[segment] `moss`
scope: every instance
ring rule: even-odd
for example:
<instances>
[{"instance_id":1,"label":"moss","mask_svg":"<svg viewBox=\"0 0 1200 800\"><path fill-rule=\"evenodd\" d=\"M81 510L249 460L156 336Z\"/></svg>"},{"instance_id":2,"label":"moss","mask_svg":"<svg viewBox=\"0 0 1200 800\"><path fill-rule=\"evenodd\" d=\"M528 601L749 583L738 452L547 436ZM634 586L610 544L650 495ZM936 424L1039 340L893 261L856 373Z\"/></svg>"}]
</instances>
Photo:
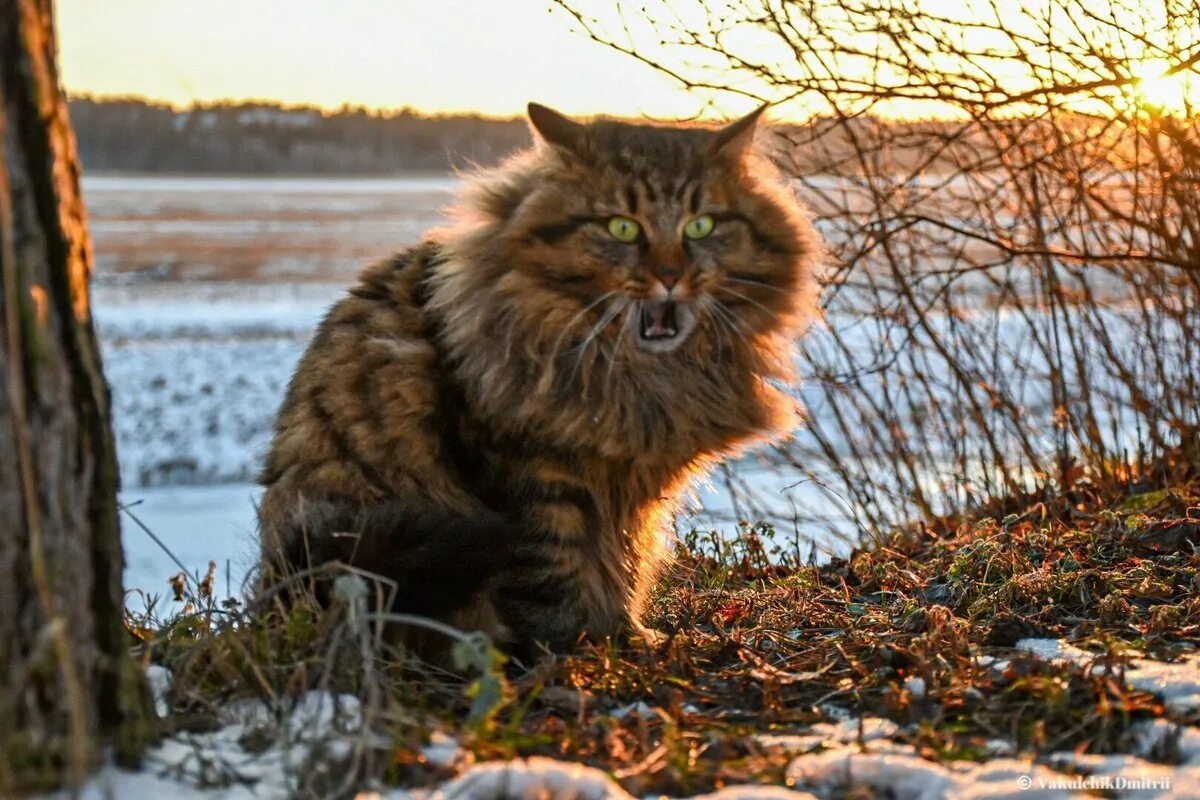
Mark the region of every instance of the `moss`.
<instances>
[{"instance_id":1,"label":"moss","mask_svg":"<svg viewBox=\"0 0 1200 800\"><path fill-rule=\"evenodd\" d=\"M1144 492L1132 495L1127 498L1119 505L1117 510L1125 512L1147 512L1156 508L1172 495L1169 489L1160 489L1154 491Z\"/></svg>"}]
</instances>

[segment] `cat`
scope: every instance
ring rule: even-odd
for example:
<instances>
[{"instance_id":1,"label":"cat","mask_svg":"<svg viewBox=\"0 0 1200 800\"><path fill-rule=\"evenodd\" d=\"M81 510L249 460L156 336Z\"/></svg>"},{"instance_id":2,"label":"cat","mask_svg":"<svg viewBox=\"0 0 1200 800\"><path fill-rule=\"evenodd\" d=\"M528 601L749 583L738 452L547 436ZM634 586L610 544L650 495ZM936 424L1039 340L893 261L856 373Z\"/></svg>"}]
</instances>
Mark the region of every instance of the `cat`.
<instances>
[{"instance_id":1,"label":"cat","mask_svg":"<svg viewBox=\"0 0 1200 800\"><path fill-rule=\"evenodd\" d=\"M583 123L532 102L528 109L535 147L467 180L448 225L399 255L369 268L323 320L289 384L260 481L266 489L259 511L265 567L301 569L338 560L395 581L394 610L430 616L465 629L481 630L514 653L569 650L583 635L597 640L636 627L671 547L665 531L690 483L719 460L794 429L796 406L783 387L794 382L792 347L814 313L819 240L801 205L752 142L761 109L724 127L650 125L603 119Z\"/></svg>"}]
</instances>

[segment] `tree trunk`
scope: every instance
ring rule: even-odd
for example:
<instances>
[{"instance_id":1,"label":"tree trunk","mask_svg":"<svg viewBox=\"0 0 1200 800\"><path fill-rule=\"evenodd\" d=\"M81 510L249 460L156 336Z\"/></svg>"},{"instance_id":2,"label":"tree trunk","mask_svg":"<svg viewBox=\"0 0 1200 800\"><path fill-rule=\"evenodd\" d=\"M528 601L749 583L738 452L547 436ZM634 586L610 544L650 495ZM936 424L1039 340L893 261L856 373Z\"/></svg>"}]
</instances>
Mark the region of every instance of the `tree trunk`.
<instances>
[{"instance_id":1,"label":"tree trunk","mask_svg":"<svg viewBox=\"0 0 1200 800\"><path fill-rule=\"evenodd\" d=\"M144 685L127 654L128 640L123 627L122 556L116 505L117 475L108 399L90 313L88 285L92 256L79 184L79 167L65 102L58 83L51 0L0 0L0 387L0 796L62 780L80 781L111 736L126 754L136 749L146 711Z\"/></svg>"}]
</instances>

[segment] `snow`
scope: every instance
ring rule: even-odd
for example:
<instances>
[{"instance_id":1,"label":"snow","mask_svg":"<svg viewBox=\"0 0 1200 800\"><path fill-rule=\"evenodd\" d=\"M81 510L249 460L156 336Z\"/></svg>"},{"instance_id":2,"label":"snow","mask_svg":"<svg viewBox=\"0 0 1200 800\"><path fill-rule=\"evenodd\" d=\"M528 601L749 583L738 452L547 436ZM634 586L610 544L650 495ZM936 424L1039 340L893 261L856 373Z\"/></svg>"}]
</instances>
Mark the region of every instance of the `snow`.
<instances>
[{"instance_id":1,"label":"snow","mask_svg":"<svg viewBox=\"0 0 1200 800\"><path fill-rule=\"evenodd\" d=\"M454 738L443 732L437 731L430 736L430 743L422 748L422 754L429 764L438 767L449 768L464 757L464 752Z\"/></svg>"},{"instance_id":2,"label":"snow","mask_svg":"<svg viewBox=\"0 0 1200 800\"><path fill-rule=\"evenodd\" d=\"M161 741L147 752L142 770L132 771L106 765L86 783L79 795L86 800L113 798L125 800L156 800L163 797L215 800L237 800L253 798L264 800L283 800L295 796L296 782L302 766L315 754L343 757L362 726L362 710L355 697L314 691L306 693L290 708L270 708L260 703L234 705L222 710L225 725L212 732L176 734ZM256 732L268 737L266 749L243 747L247 736ZM52 797L69 797L66 792ZM282 715L284 724L275 724Z\"/></svg>"},{"instance_id":3,"label":"snow","mask_svg":"<svg viewBox=\"0 0 1200 800\"><path fill-rule=\"evenodd\" d=\"M321 249L327 241L362 241L376 258L424 231L460 180L452 177L385 179L88 176L84 182L96 234L99 280L92 297L110 383L123 489L122 528L126 554L125 586L170 598L168 579L182 569L201 577L215 561L217 597L237 594L257 559L254 507L260 491L252 482L270 438L271 423L287 382L318 320L345 290L345 283L288 283L271 277L302 276L330 281L342 273L321 264L368 263L360 254ZM1088 756L1062 752L1037 765L1012 757L1013 745L999 738L987 744L995 759L985 764L937 764L924 760L909 746L894 742L898 726L886 720L857 718L827 703L820 710L837 719L794 734L759 734L756 741L791 758L785 787L727 787L704 800L808 800L854 788L902 799L1080 797L1086 788L1067 786L1063 770L1080 771L1091 779L1170 781L1171 787L1114 793L1139 797L1200 797L1200 730L1159 719L1141 726L1130 755ZM134 773L106 765L88 784L81 797L215 799L292 796L298 769L320 747L343 753L367 733L357 701L312 691L292 706L241 705L225 710L224 726L213 732L173 735L151 750L144 770ZM713 516L684 520L682 527L712 519L757 517L760 510L746 495L786 507L824 508L827 519L804 536L825 536L829 528L854 534L853 512L818 481L804 480L753 455L741 461L737 477L723 472L696 488L697 503ZM533 758L475 765L433 793L393 790L380 797L522 798L527 797L630 798L606 773L578 764ZM1187 716L1200 706L1200 654L1172 664L1136 659L1123 673L1131 686L1160 695L1170 711ZM294 252L281 246L252 261L254 280L162 281L182 258L192 278L228 275L234 251L180 249L180 242L250 242L265 236L298 243ZM1090 664L1093 655L1059 640L1025 639L1017 645L1040 658ZM845 331L855 358L867 361L878 348L889 350L889 335L864 324ZM468 762L454 738L440 733L424 749L430 763L456 768ZM1001 315L995 338L1012 360L1020 358L1022 325ZM153 664L147 673L159 715L169 713L170 673ZM112 259L134 253L151 265L142 271L123 272ZM244 737L255 731L270 733L267 749L247 752ZM1148 760L1168 745L1178 749L1179 766ZM828 331L817 329L808 342L816 352L828 344ZM1020 404L1034 410L1046 408L1046 398L1023 394ZM915 698L925 695L925 682L913 677L905 685ZM614 713L641 716L655 712L642 703ZM1112 338L1123 341L1124 323L1114 314ZM169 554L132 520L131 512L159 538ZM818 394L811 395L813 414L827 413ZM837 551L838 544L822 537L822 546Z\"/></svg>"},{"instance_id":4,"label":"snow","mask_svg":"<svg viewBox=\"0 0 1200 800\"><path fill-rule=\"evenodd\" d=\"M1168 709L1182 714L1196 711L1200 706L1200 655L1194 655L1178 663L1165 663L1139 659L1126 673L1126 680L1135 688L1162 696Z\"/></svg>"},{"instance_id":5,"label":"snow","mask_svg":"<svg viewBox=\"0 0 1200 800\"><path fill-rule=\"evenodd\" d=\"M436 795L457 800L499 800L506 797L515 800L539 800L543 798L571 798L575 800L633 800L631 796L605 773L595 768L538 757L518 759L507 762L489 762L476 766L442 788Z\"/></svg>"},{"instance_id":6,"label":"snow","mask_svg":"<svg viewBox=\"0 0 1200 800\"><path fill-rule=\"evenodd\" d=\"M986 763L935 763L919 757L910 745L880 741L863 748L831 741L824 750L793 757L786 770L787 786L732 786L697 796L693 800L801 800L863 793L903 800L1002 800L1006 798L1069 798L1093 796L1092 790L1107 790L1120 798L1193 798L1200 787L1200 766L1194 760L1177 767L1151 763L1132 756L1087 756L1070 753L1053 754L1041 765L1024 759L998 758ZM294 789L297 768L317 750L345 757L361 723L357 707L347 699L311 691L287 718L286 735L261 752L247 753L240 743L257 722L270 716L262 709L211 733L176 735L151 750L144 770L136 772L106 766L90 779L81 795L85 798L119 797L134 800L166 796L212 800L288 797ZM394 790L360 794L364 797L481 800L560 798L575 800L632 800L632 796L606 773L590 766L542 757L476 764L434 790Z\"/></svg>"},{"instance_id":7,"label":"snow","mask_svg":"<svg viewBox=\"0 0 1200 800\"><path fill-rule=\"evenodd\" d=\"M94 315L100 337L106 345L130 346L140 339L155 340L167 339L200 340L277 337L292 338L304 343L328 308L346 292L347 286L330 284L212 283L165 283L145 285L100 285L93 290Z\"/></svg>"},{"instance_id":8,"label":"snow","mask_svg":"<svg viewBox=\"0 0 1200 800\"><path fill-rule=\"evenodd\" d=\"M211 194L309 194L313 195L346 194L382 194L389 195L432 192L452 193L461 185L461 178L447 175L411 176L387 178L361 178L270 176L238 177L224 176L171 176L128 174L91 174L83 176L82 189L91 206L94 200L102 205L107 198L100 197L102 193L150 193L165 195L176 193Z\"/></svg>"},{"instance_id":9,"label":"snow","mask_svg":"<svg viewBox=\"0 0 1200 800\"><path fill-rule=\"evenodd\" d=\"M1026 651L1043 660L1050 661L1070 661L1081 664L1090 662L1094 655L1062 640L1041 638L1025 638L1020 640L1015 644L1016 649Z\"/></svg>"},{"instance_id":10,"label":"snow","mask_svg":"<svg viewBox=\"0 0 1200 800\"><path fill-rule=\"evenodd\" d=\"M216 561L215 591L218 599L240 596L242 584L257 561L258 546L254 518L254 505L261 490L248 484L221 485L127 490L120 494L120 502L130 510L121 514L122 533L126 560L124 579L125 589L170 596L169 579L181 571L181 566L132 520L131 513L144 523L182 563L189 575L205 576L210 561ZM140 611L140 603L131 595L126 604Z\"/></svg>"},{"instance_id":11,"label":"snow","mask_svg":"<svg viewBox=\"0 0 1200 800\"><path fill-rule=\"evenodd\" d=\"M937 764L918 757L910 745L891 745L863 751L836 748L795 758L786 770L789 783L814 787L818 795L825 796L868 790L872 795L904 800L937 800L941 798L960 800L1001 800L1005 798L1035 798L1045 800L1094 796L1094 790L1110 790L1118 797L1196 797L1200 787L1200 766L1169 767L1128 756L1090 757L1066 753L1047 759L1065 769L1085 770L1083 775L1071 774L1023 759L997 758L982 764L964 763Z\"/></svg>"},{"instance_id":12,"label":"snow","mask_svg":"<svg viewBox=\"0 0 1200 800\"><path fill-rule=\"evenodd\" d=\"M693 800L813 800L817 797L856 795L885 796L899 800L1003 800L1007 798L1072 798L1093 796L1098 790L1121 798L1194 798L1200 796L1200 729L1159 719L1135 726L1136 743L1131 754L1091 755L1069 752L1052 753L1036 763L1012 756L1011 744L998 739L988 745L996 757L987 762L932 762L921 757L912 745L895 741L901 729L892 721L874 718L846 718L793 734L759 734L754 739L761 748L791 757L785 773L788 786L730 786ZM340 764L362 743L386 743L370 730L361 704L355 697L311 690L290 703L239 702L220 710L221 727L210 732L174 734L150 750L142 770L133 773L108 764L91 778L80 795L86 799L116 797L138 800L168 796L181 799L228 800L293 797L300 774L318 761ZM452 736L436 732L423 752L432 765L462 769L459 775L433 790L392 790L362 793L358 796L413 800L515 800L554 798L577 800L633 800L609 774L585 765L541 757L474 764ZM1175 666L1142 661L1127 674L1154 680L1163 697L1189 696L1200 664L1193 658ZM1017 647L1051 660L1077 659L1090 664L1089 655L1057 640L1028 639ZM160 715L166 714L171 674L153 665L147 671ZM1178 764L1160 763L1162 748L1173 739ZM634 705L615 713L642 714L653 709Z\"/></svg>"},{"instance_id":13,"label":"snow","mask_svg":"<svg viewBox=\"0 0 1200 800\"><path fill-rule=\"evenodd\" d=\"M1147 659L1133 659L1125 669L1123 678L1136 689L1153 693L1162 697L1168 709L1180 713L1187 713L1200 708L1200 653L1190 655L1175 663L1164 662ZM1092 663L1094 655L1060 640L1031 638L1018 640L1017 649L1025 650L1045 660L1060 661L1064 660L1083 665Z\"/></svg>"},{"instance_id":14,"label":"snow","mask_svg":"<svg viewBox=\"0 0 1200 800\"><path fill-rule=\"evenodd\" d=\"M755 742L765 748L791 754L805 753L825 746L885 741L896 735L898 727L893 721L874 718L861 719L856 717L850 717L834 723L819 723L812 726L809 732L802 734L757 734L754 738Z\"/></svg>"},{"instance_id":15,"label":"snow","mask_svg":"<svg viewBox=\"0 0 1200 800\"><path fill-rule=\"evenodd\" d=\"M145 671L146 677L153 699L157 716L162 717L168 716L170 709L169 701L172 682L172 675L169 670L160 665L152 664Z\"/></svg>"},{"instance_id":16,"label":"snow","mask_svg":"<svg viewBox=\"0 0 1200 800\"><path fill-rule=\"evenodd\" d=\"M751 786L729 786L712 793L694 796L693 800L816 800L815 796L807 792L800 792L777 786Z\"/></svg>"}]
</instances>

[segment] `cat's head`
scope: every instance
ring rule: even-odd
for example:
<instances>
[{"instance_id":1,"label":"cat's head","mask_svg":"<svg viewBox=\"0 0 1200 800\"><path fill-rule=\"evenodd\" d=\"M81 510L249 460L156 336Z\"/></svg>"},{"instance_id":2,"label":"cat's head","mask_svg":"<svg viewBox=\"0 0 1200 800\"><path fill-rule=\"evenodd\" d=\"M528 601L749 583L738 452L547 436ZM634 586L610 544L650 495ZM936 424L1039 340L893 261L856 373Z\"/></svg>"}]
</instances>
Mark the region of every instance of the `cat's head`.
<instances>
[{"instance_id":1,"label":"cat's head","mask_svg":"<svg viewBox=\"0 0 1200 800\"><path fill-rule=\"evenodd\" d=\"M762 334L791 328L810 307L815 234L792 193L782 188L777 173L751 150L760 110L721 128L633 124L608 120L579 122L541 105L529 104L529 118L539 143L536 149L474 183L468 197L470 211L487 229L486 247L505 272L501 279L522 297L522 307L563 334L571 349L596 347L642 359L686 351L685 346L705 340L711 347L748 345Z\"/></svg>"}]
</instances>

